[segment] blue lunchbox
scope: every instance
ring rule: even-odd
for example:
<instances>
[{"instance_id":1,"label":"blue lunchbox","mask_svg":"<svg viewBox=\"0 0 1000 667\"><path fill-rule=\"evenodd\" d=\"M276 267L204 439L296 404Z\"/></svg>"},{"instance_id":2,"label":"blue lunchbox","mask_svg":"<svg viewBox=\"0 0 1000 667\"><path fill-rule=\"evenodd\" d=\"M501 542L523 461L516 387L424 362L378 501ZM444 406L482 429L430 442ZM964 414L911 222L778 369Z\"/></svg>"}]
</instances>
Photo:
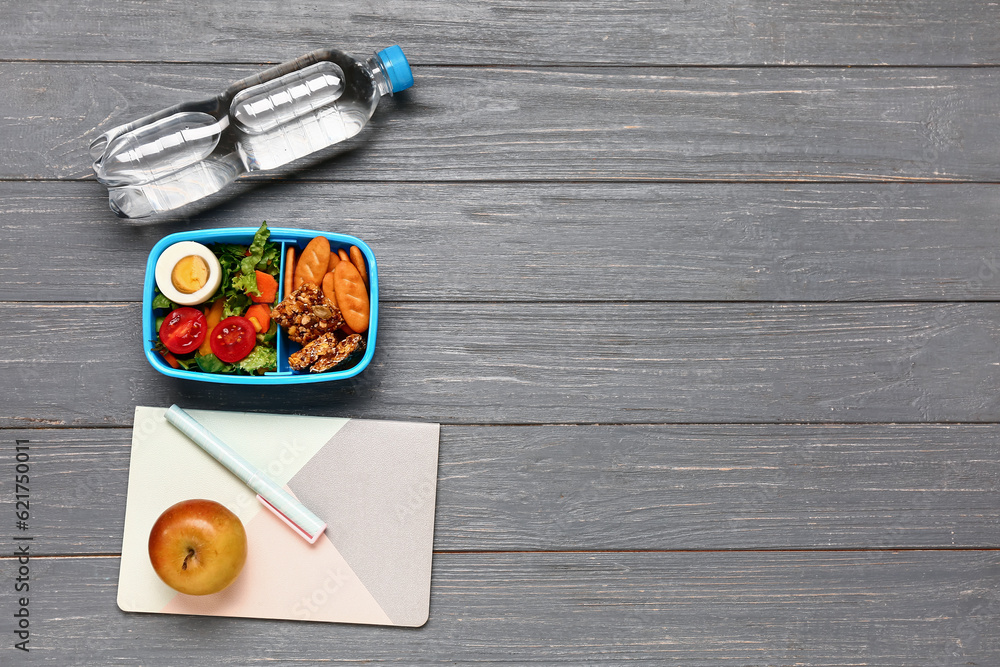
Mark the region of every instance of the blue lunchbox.
<instances>
[{"instance_id":1,"label":"blue lunchbox","mask_svg":"<svg viewBox=\"0 0 1000 667\"><path fill-rule=\"evenodd\" d=\"M278 280L278 301L284 298L283 290L286 252L289 247L296 247L296 255L315 237L322 236L328 239L334 252L339 248L346 250L353 246L359 248L364 256L369 282L370 315L364 354L358 362L349 368L319 373L292 370L288 364L288 356L299 348L298 344L290 341L279 326L277 340L277 370L259 375L243 375L205 372L172 367L152 348L159 335L155 325L158 315L165 315L167 311L154 311L152 306L155 295L155 267L160 256L168 247L183 241L193 241L209 246L214 243L250 244L258 228L242 227L191 231L168 235L153 246L147 262L143 293L142 330L145 356L154 369L169 376L196 381L248 385L287 385L342 380L358 375L368 366L374 354L377 328L378 300L378 284L376 260L370 248L360 239L347 235L317 231L281 228L271 228L269 241L279 246L282 266Z\"/></svg>"}]
</instances>

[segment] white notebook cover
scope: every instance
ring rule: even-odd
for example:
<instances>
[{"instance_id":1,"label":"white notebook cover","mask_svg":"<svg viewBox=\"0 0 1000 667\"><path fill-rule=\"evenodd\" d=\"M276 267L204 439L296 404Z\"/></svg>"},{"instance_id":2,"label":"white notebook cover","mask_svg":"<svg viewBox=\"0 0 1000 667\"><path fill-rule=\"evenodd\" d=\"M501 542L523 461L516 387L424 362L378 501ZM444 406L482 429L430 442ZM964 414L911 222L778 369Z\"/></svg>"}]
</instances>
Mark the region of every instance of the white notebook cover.
<instances>
[{"instance_id":1,"label":"white notebook cover","mask_svg":"<svg viewBox=\"0 0 1000 667\"><path fill-rule=\"evenodd\" d=\"M439 424L191 410L187 412L223 441L287 489L329 525L324 535L311 546L258 502L253 491L164 419L165 408L138 407L135 412L117 605L124 611L321 621L418 627L428 620L439 438ZM158 578L149 561L147 543L152 524L167 507L189 498L207 498L225 505L243 520L248 539L248 557L242 573L230 587L214 595L192 596L177 593Z\"/></svg>"}]
</instances>

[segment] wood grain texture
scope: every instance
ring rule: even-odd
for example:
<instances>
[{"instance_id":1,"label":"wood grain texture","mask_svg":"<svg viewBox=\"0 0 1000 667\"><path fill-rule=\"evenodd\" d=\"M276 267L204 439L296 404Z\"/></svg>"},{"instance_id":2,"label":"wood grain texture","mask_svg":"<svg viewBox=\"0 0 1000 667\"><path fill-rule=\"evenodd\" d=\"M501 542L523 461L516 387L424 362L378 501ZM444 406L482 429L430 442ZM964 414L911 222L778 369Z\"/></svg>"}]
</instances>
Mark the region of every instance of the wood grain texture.
<instances>
[{"instance_id":1,"label":"wood grain texture","mask_svg":"<svg viewBox=\"0 0 1000 667\"><path fill-rule=\"evenodd\" d=\"M33 635L30 656L17 655L17 664L49 664L61 667L119 664L279 665L324 664L508 664L554 665L623 662L698 665L807 665L815 667L918 664L951 667L995 664L1000 656L998 625L1000 566L995 552L919 552L873 553L586 553L564 554L438 554L434 560L430 622L418 631L391 628L122 613L115 609L118 567L117 558L65 558L32 560L33 573L46 593L32 608ZM5 665L15 651L8 641L0 649ZM7 557L0 565L7 574L13 561Z\"/></svg>"},{"instance_id":2,"label":"wood grain texture","mask_svg":"<svg viewBox=\"0 0 1000 667\"><path fill-rule=\"evenodd\" d=\"M1000 398L999 190L1000 4L911 0L760 2L756 0L473 0L200 3L0 0L0 146L0 376L5 390L0 425L6 443L28 438L32 447L31 654L0 644L0 664L99 665L527 664L640 663L721 667L905 665L968 667L1000 664ZM421 630L127 614L115 606L133 408L174 403L188 407L442 422L431 617ZM353 233L371 243L379 260L382 305L376 359L361 376L346 382L275 391L175 381L154 373L141 354L139 289L148 250L164 233L260 223L269 224ZM130 225L113 218L91 171L87 145L101 131L184 100L208 96L247 74L319 47L337 46L361 56L399 42L414 65L416 86L383 104L362 136L290 168L246 178L228 192L182 212ZM12 620L16 560L0 554L0 613Z\"/></svg>"},{"instance_id":3,"label":"wood grain texture","mask_svg":"<svg viewBox=\"0 0 1000 667\"><path fill-rule=\"evenodd\" d=\"M385 102L366 131L347 144L318 154L316 167L298 173L313 179L347 181L695 181L1000 181L992 138L1000 131L1000 80L992 68L906 69L507 68L416 67L416 86ZM9 93L0 99L0 133L9 140L0 172L1 179L79 179L92 177L87 146L99 132L185 100L205 98L259 68L222 65L85 64L0 62ZM260 175L261 179L281 178L281 173Z\"/></svg>"},{"instance_id":4,"label":"wood grain texture","mask_svg":"<svg viewBox=\"0 0 1000 667\"><path fill-rule=\"evenodd\" d=\"M236 187L232 200L199 216L174 215L143 222L121 221L108 210L104 190L97 183L0 182L0 233L9 251L0 266L0 301L139 301L148 250L165 234L193 229L268 224L353 234L369 243L377 256L381 299L391 301L841 301L1000 300L1000 228L995 221L1000 189L994 185L860 184L779 185L775 184L384 184L287 182L257 188Z\"/></svg>"},{"instance_id":5,"label":"wood grain texture","mask_svg":"<svg viewBox=\"0 0 1000 667\"><path fill-rule=\"evenodd\" d=\"M174 380L155 373L142 356L139 339L140 305L30 304L0 303L0 376L17 391L8 396L1 426L130 424L135 404L206 406L225 409L484 424L503 423L820 422L996 422L1000 416L1000 399L993 390L1000 374L1000 304L554 304L382 304L375 358L362 374L344 382L269 390Z\"/></svg>"},{"instance_id":6,"label":"wood grain texture","mask_svg":"<svg viewBox=\"0 0 1000 667\"><path fill-rule=\"evenodd\" d=\"M813 0L776 4L739 0L671 1L661 2L612 0L557 2L519 0L460 2L423 1L365 2L338 0L319 5L300 0L278 3L261 0L243 0L238 8L219 2L190 11L178 2L124 3L88 0L76 4L69 21L64 4L56 0L42 0L28 4L9 1L0 3L7 27L0 41L0 59L272 62L291 58L318 47L333 46L364 54L398 41L412 61L421 64L746 64L862 64L943 65L1000 63L1000 42L994 28L1000 16L994 3L964 1L945 5L933 0L875 0L859 3Z\"/></svg>"},{"instance_id":7,"label":"wood grain texture","mask_svg":"<svg viewBox=\"0 0 1000 667\"><path fill-rule=\"evenodd\" d=\"M435 524L436 551L856 549L887 548L997 548L998 544L1000 459L997 425L774 425L546 426L443 426ZM32 487L38 494L30 525L33 534L46 537L34 545L36 555L120 554L132 429L111 429L35 429L3 431L3 440L27 439L32 463Z\"/></svg>"}]
</instances>

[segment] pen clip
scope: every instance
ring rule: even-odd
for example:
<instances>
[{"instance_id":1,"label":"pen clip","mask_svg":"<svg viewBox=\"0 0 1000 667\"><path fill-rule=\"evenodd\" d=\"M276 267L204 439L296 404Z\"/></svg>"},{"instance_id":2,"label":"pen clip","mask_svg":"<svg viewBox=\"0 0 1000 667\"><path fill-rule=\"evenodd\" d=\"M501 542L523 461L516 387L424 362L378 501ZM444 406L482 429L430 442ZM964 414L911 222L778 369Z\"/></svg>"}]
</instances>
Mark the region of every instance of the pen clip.
<instances>
[{"instance_id":1,"label":"pen clip","mask_svg":"<svg viewBox=\"0 0 1000 667\"><path fill-rule=\"evenodd\" d=\"M303 529L293 522L284 514L259 494L256 497L263 505L271 511L281 520L300 536L310 544L315 544L328 525L324 523L314 535L308 535Z\"/></svg>"}]
</instances>

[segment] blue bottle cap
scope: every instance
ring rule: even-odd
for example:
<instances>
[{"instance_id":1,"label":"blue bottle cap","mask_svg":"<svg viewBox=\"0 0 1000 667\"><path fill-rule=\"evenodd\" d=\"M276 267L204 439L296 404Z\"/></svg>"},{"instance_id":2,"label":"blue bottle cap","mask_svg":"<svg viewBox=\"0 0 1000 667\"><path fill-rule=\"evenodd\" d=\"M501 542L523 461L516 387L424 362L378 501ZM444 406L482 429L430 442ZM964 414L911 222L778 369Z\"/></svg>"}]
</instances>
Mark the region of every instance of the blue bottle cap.
<instances>
[{"instance_id":1,"label":"blue bottle cap","mask_svg":"<svg viewBox=\"0 0 1000 667\"><path fill-rule=\"evenodd\" d=\"M408 62L402 50L398 45L394 45L379 51L378 55L383 64L393 92L399 92L412 86L414 82L413 76Z\"/></svg>"}]
</instances>

